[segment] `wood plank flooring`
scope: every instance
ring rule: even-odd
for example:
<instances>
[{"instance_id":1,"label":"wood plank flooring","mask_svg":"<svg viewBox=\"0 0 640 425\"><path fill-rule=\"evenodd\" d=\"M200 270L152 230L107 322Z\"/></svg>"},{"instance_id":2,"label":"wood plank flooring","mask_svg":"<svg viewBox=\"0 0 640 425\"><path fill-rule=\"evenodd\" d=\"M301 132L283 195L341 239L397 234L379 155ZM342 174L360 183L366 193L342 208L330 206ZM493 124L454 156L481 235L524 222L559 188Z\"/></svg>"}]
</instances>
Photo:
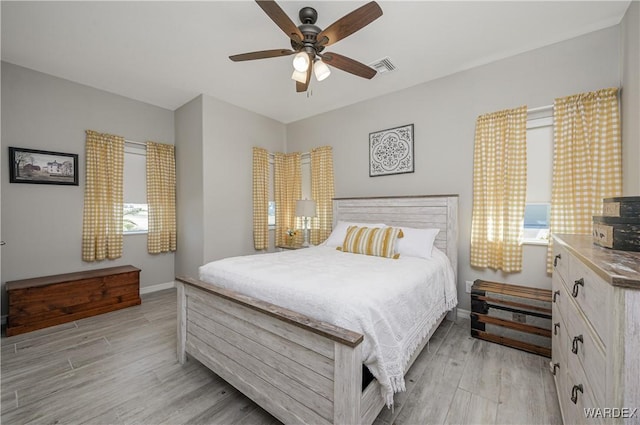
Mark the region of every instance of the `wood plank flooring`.
<instances>
[{"instance_id":1,"label":"wood plank flooring","mask_svg":"<svg viewBox=\"0 0 640 425\"><path fill-rule=\"evenodd\" d=\"M172 289L145 295L141 305L1 340L1 424L218 424L267 425L279 422L224 381L191 358L183 367L176 362L176 292ZM395 410L382 410L375 425L452 424L562 424L553 381L547 367L548 359L469 337L469 321L460 320L456 323L444 321L406 376L407 391L396 395Z\"/></svg>"}]
</instances>

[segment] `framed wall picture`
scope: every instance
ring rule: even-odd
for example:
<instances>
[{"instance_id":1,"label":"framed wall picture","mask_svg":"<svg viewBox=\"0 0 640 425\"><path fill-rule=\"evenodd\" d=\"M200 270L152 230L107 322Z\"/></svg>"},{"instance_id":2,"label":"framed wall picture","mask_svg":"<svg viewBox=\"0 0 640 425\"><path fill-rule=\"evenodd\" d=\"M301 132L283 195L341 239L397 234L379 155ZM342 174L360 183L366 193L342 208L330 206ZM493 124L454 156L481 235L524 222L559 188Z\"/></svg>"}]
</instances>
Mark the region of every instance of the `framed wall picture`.
<instances>
[{"instance_id":1,"label":"framed wall picture","mask_svg":"<svg viewBox=\"0 0 640 425\"><path fill-rule=\"evenodd\" d=\"M78 155L74 154L46 151L22 148L9 147L9 157L10 183L54 184L59 185L78 185Z\"/></svg>"},{"instance_id":2,"label":"framed wall picture","mask_svg":"<svg viewBox=\"0 0 640 425\"><path fill-rule=\"evenodd\" d=\"M369 134L369 173L370 177L407 173L414 173L414 128L413 124L380 131Z\"/></svg>"}]
</instances>

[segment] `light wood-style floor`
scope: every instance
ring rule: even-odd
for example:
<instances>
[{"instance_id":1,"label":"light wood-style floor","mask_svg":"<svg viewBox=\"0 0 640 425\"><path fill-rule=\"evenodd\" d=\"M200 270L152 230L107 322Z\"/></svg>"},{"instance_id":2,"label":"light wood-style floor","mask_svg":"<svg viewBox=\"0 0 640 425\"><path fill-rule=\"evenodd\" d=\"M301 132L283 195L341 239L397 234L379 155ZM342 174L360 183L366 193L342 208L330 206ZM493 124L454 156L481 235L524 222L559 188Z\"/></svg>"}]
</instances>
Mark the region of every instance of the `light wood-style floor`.
<instances>
[{"instance_id":1,"label":"light wood-style floor","mask_svg":"<svg viewBox=\"0 0 640 425\"><path fill-rule=\"evenodd\" d=\"M176 362L176 290L167 290L143 296L143 305L1 340L1 424L184 424L275 424L279 422L196 361L190 359L184 367ZM561 424L553 382L547 367L548 359L471 338L468 321L450 322L444 321L407 375L407 391L396 396L394 411L384 409L375 424Z\"/></svg>"}]
</instances>

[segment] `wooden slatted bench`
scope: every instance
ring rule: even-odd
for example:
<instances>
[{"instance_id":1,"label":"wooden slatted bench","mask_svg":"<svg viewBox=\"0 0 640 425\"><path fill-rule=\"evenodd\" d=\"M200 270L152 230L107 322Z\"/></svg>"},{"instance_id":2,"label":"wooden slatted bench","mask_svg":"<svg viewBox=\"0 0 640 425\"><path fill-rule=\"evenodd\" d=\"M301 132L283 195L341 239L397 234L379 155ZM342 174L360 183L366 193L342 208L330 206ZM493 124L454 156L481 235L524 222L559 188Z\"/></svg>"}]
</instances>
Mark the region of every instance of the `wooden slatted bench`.
<instances>
[{"instance_id":1,"label":"wooden slatted bench","mask_svg":"<svg viewBox=\"0 0 640 425\"><path fill-rule=\"evenodd\" d=\"M11 336L96 315L142 303L139 294L139 279L140 269L127 265L79 272L12 281L6 283L9 306L6 335Z\"/></svg>"},{"instance_id":2,"label":"wooden slatted bench","mask_svg":"<svg viewBox=\"0 0 640 425\"><path fill-rule=\"evenodd\" d=\"M552 294L551 290L527 287L503 283L491 282L477 279L472 286L471 295L471 336L478 338L541 355L551 358L551 308Z\"/></svg>"}]
</instances>

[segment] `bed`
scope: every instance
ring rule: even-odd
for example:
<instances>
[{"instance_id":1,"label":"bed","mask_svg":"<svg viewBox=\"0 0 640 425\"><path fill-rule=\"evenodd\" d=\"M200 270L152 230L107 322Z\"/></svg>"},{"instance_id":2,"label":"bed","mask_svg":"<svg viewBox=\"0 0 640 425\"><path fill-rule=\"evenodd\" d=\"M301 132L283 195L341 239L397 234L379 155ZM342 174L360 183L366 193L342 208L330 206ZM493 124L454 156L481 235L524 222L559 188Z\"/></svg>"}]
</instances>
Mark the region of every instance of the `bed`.
<instances>
[{"instance_id":1,"label":"bed","mask_svg":"<svg viewBox=\"0 0 640 425\"><path fill-rule=\"evenodd\" d=\"M250 291L228 286L222 274L218 281L204 273L203 280L178 277L178 359L182 364L188 355L202 363L284 423L345 424L363 423L371 424L388 401L383 396L385 389L376 378L363 389L363 364L370 356L363 332L354 331L358 326L343 327L321 320L307 308L284 307L265 300L266 296L250 296ZM382 223L392 226L440 229L434 244L438 252L447 257L454 274L457 269L457 194L431 196L356 198L334 199L334 224L339 221ZM410 356L402 361L405 374L446 314L445 310L432 320ZM335 255L327 246L286 253L286 260L293 260L294 256ZM455 320L455 309L448 314ZM367 342L374 339L369 335Z\"/></svg>"}]
</instances>

